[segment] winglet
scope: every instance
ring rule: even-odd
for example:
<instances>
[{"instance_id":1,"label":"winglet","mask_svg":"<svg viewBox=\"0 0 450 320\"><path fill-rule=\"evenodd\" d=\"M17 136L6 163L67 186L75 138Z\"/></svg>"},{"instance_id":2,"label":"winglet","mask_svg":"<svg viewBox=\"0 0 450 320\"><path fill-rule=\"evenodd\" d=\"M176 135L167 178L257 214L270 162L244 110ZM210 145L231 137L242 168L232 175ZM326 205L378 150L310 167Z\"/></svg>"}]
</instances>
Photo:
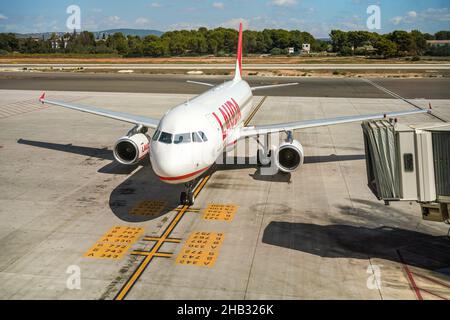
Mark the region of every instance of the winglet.
<instances>
[{"instance_id":1,"label":"winglet","mask_svg":"<svg viewBox=\"0 0 450 320\"><path fill-rule=\"evenodd\" d=\"M43 92L39 98L39 101L43 103L45 102L43 101L45 98L45 92Z\"/></svg>"},{"instance_id":2,"label":"winglet","mask_svg":"<svg viewBox=\"0 0 450 320\"><path fill-rule=\"evenodd\" d=\"M238 44L237 51L237 57L236 64L234 80L240 80L242 75L242 54L243 48L242 44L243 32L243 26L241 21L239 28Z\"/></svg>"}]
</instances>

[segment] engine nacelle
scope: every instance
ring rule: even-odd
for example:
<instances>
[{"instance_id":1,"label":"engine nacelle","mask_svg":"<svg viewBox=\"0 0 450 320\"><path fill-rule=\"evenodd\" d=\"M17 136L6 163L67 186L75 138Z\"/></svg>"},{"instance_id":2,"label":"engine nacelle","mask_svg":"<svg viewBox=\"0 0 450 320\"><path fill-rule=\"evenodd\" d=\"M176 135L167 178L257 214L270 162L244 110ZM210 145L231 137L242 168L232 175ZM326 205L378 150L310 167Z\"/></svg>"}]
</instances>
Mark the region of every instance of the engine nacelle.
<instances>
[{"instance_id":1,"label":"engine nacelle","mask_svg":"<svg viewBox=\"0 0 450 320\"><path fill-rule=\"evenodd\" d=\"M149 139L144 133L138 133L130 136L125 136L119 139L116 143L113 150L114 156L116 160L120 163L127 165L133 165L139 162L143 157L149 153Z\"/></svg>"},{"instance_id":2,"label":"engine nacelle","mask_svg":"<svg viewBox=\"0 0 450 320\"><path fill-rule=\"evenodd\" d=\"M303 147L299 141L293 139L292 143L286 142L280 145L276 153L275 157L275 161L276 165L280 171L287 173L292 172L296 170L303 164L304 158L304 152Z\"/></svg>"}]
</instances>

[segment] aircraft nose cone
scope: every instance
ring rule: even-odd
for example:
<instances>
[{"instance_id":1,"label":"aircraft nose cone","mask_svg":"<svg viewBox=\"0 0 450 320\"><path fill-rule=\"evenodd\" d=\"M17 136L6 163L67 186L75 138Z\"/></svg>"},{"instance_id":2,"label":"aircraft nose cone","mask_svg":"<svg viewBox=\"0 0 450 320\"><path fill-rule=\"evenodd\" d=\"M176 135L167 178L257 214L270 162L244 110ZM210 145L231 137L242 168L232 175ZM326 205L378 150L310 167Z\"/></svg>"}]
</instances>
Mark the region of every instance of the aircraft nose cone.
<instances>
[{"instance_id":1,"label":"aircraft nose cone","mask_svg":"<svg viewBox=\"0 0 450 320\"><path fill-rule=\"evenodd\" d=\"M167 157L165 157L157 152L153 152L151 156L151 162L153 170L157 176L164 178L165 177L171 177L175 175L176 166L170 161L168 161Z\"/></svg>"}]
</instances>

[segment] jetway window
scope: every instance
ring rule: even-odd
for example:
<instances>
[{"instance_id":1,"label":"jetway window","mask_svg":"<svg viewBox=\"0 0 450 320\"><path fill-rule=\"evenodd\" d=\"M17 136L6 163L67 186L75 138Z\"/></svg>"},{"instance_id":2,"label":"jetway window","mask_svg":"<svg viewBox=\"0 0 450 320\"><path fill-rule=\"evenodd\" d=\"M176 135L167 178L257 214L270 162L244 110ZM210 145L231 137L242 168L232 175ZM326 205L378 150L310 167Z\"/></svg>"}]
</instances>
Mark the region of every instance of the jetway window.
<instances>
[{"instance_id":1,"label":"jetway window","mask_svg":"<svg viewBox=\"0 0 450 320\"><path fill-rule=\"evenodd\" d=\"M164 132L161 132L160 139L159 137L159 142L161 142L167 144L171 144L172 142L172 134Z\"/></svg>"},{"instance_id":2,"label":"jetway window","mask_svg":"<svg viewBox=\"0 0 450 320\"><path fill-rule=\"evenodd\" d=\"M414 167L413 154L409 153L403 155L404 163L404 171L407 172L412 172L414 171Z\"/></svg>"},{"instance_id":3,"label":"jetway window","mask_svg":"<svg viewBox=\"0 0 450 320\"><path fill-rule=\"evenodd\" d=\"M177 144L186 143L190 143L191 141L191 134L189 133L185 133L181 134L176 134L175 136L174 143Z\"/></svg>"}]
</instances>

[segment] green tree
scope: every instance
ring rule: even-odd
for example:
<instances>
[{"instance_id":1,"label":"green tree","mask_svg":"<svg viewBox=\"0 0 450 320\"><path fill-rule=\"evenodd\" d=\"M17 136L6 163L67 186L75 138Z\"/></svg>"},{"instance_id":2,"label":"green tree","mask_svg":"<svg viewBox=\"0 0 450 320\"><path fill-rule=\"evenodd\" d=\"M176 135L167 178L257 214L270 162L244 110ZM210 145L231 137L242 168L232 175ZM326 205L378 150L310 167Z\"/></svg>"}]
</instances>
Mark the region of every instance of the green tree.
<instances>
[{"instance_id":1,"label":"green tree","mask_svg":"<svg viewBox=\"0 0 450 320\"><path fill-rule=\"evenodd\" d=\"M411 31L411 35L413 42L413 46L415 50L415 54L417 55L421 55L426 51L427 47L426 39L424 35L420 31L416 30L412 30L414 31Z\"/></svg>"},{"instance_id":2,"label":"green tree","mask_svg":"<svg viewBox=\"0 0 450 320\"><path fill-rule=\"evenodd\" d=\"M1 33L0 36L0 50L8 51L9 52L17 51L21 48L19 46L19 42L14 33Z\"/></svg>"},{"instance_id":3,"label":"green tree","mask_svg":"<svg viewBox=\"0 0 450 320\"><path fill-rule=\"evenodd\" d=\"M438 40L450 40L450 31L440 31L436 33L435 34L435 39Z\"/></svg>"},{"instance_id":4,"label":"green tree","mask_svg":"<svg viewBox=\"0 0 450 320\"><path fill-rule=\"evenodd\" d=\"M404 31L399 31L397 30L387 35L387 38L395 43L397 47L397 55L402 56L404 56L410 54L414 54L415 46L414 47L414 42L412 36L408 32Z\"/></svg>"},{"instance_id":5,"label":"green tree","mask_svg":"<svg viewBox=\"0 0 450 320\"><path fill-rule=\"evenodd\" d=\"M119 32L117 33L112 34L114 35L109 36L107 40L106 41L107 46L112 49L117 51L118 53L122 55L126 55L128 52L128 42L123 33Z\"/></svg>"},{"instance_id":6,"label":"green tree","mask_svg":"<svg viewBox=\"0 0 450 320\"><path fill-rule=\"evenodd\" d=\"M330 34L331 42L333 50L333 52L339 52L344 51L343 49L350 47L350 45L348 39L347 33L344 32L340 30L332 30Z\"/></svg>"},{"instance_id":7,"label":"green tree","mask_svg":"<svg viewBox=\"0 0 450 320\"><path fill-rule=\"evenodd\" d=\"M385 37L381 37L375 42L374 47L376 49L378 54L383 56L384 58L388 58L396 56L397 52L397 44L390 40Z\"/></svg>"}]
</instances>

